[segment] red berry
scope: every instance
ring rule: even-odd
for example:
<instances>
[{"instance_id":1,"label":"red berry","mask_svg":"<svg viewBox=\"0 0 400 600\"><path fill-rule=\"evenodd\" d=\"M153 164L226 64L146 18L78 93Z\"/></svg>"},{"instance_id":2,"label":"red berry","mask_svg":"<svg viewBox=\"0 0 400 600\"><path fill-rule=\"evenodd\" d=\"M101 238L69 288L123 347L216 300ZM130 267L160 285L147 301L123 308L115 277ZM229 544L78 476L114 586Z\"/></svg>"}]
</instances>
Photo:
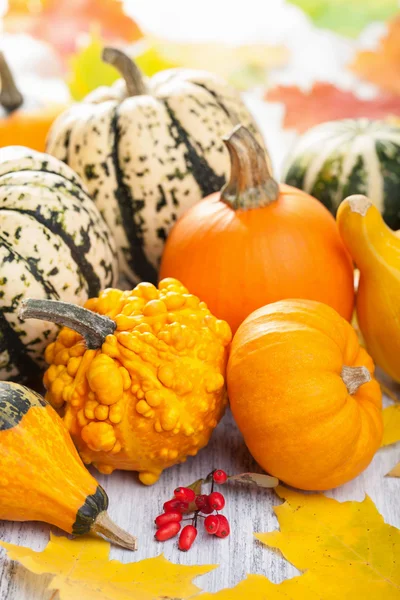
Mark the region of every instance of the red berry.
<instances>
[{"instance_id":1,"label":"red berry","mask_svg":"<svg viewBox=\"0 0 400 600\"><path fill-rule=\"evenodd\" d=\"M225 504L225 500L223 495L219 492L212 492L209 496L209 503L212 509L217 510L221 510L224 508Z\"/></svg>"},{"instance_id":2,"label":"red berry","mask_svg":"<svg viewBox=\"0 0 400 600\"><path fill-rule=\"evenodd\" d=\"M209 514L213 512L213 510L210 505L209 500L209 496L202 494L204 495L200 495L196 496L195 503L199 511L204 514Z\"/></svg>"},{"instance_id":3,"label":"red berry","mask_svg":"<svg viewBox=\"0 0 400 600\"><path fill-rule=\"evenodd\" d=\"M195 492L191 489L186 487L179 487L175 489L174 494L175 498L181 501L187 502L189 503L194 501L196 496Z\"/></svg>"},{"instance_id":4,"label":"red berry","mask_svg":"<svg viewBox=\"0 0 400 600\"><path fill-rule=\"evenodd\" d=\"M155 523L157 527L158 528L168 523L173 522L180 522L182 519L182 515L180 512L176 511L177 512L170 512L164 513L160 515L155 519Z\"/></svg>"},{"instance_id":5,"label":"red berry","mask_svg":"<svg viewBox=\"0 0 400 600\"><path fill-rule=\"evenodd\" d=\"M170 522L160 527L155 533L155 537L157 541L165 541L177 535L181 527L180 523L176 522Z\"/></svg>"},{"instance_id":6,"label":"red berry","mask_svg":"<svg viewBox=\"0 0 400 600\"><path fill-rule=\"evenodd\" d=\"M184 551L188 551L191 547L197 536L197 528L192 525L186 525L182 530L179 539L178 545L180 550Z\"/></svg>"},{"instance_id":7,"label":"red berry","mask_svg":"<svg viewBox=\"0 0 400 600\"><path fill-rule=\"evenodd\" d=\"M163 508L165 513L166 512L181 512L181 513L185 512L188 508L188 502L184 502L175 498L164 503Z\"/></svg>"},{"instance_id":8,"label":"red berry","mask_svg":"<svg viewBox=\"0 0 400 600\"><path fill-rule=\"evenodd\" d=\"M217 537L224 538L228 536L230 532L230 527L227 518L223 515L220 514L215 516L219 519L219 525L216 534Z\"/></svg>"},{"instance_id":9,"label":"red berry","mask_svg":"<svg viewBox=\"0 0 400 600\"><path fill-rule=\"evenodd\" d=\"M219 520L218 515L210 515L205 518L204 523L205 530L210 534L216 534L217 531L219 527Z\"/></svg>"},{"instance_id":10,"label":"red berry","mask_svg":"<svg viewBox=\"0 0 400 600\"><path fill-rule=\"evenodd\" d=\"M228 477L227 473L224 471L220 469L217 470L213 472L213 479L215 483L219 484L223 484L227 481Z\"/></svg>"}]
</instances>

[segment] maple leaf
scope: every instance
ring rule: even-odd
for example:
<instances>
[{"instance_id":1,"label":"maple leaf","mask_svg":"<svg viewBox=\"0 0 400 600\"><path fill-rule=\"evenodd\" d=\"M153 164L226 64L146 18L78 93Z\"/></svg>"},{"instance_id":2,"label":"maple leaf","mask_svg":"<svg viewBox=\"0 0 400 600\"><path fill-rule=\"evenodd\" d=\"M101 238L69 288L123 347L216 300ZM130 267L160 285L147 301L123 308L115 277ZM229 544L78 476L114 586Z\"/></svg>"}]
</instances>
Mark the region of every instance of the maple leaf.
<instances>
[{"instance_id":1,"label":"maple leaf","mask_svg":"<svg viewBox=\"0 0 400 600\"><path fill-rule=\"evenodd\" d=\"M286 109L284 124L285 128L292 128L302 132L315 125L327 121L348 118L365 117L375 119L384 118L390 115L400 115L400 105L399 98L394 95L382 95L372 100L362 100L358 98L351 92L342 90L329 83L316 82L310 91L306 92L295 86L278 86L267 91L265 97L267 101L284 103Z\"/></svg>"},{"instance_id":2,"label":"maple leaf","mask_svg":"<svg viewBox=\"0 0 400 600\"><path fill-rule=\"evenodd\" d=\"M158 38L148 37L144 43L140 42L141 50L135 58L138 65L146 74L150 76L162 69L173 67L184 67L211 71L225 78L234 86L244 90L257 85L265 84L268 70L283 66L289 60L289 52L287 48L281 45L254 44L230 45L219 43L190 43L174 42Z\"/></svg>"},{"instance_id":3,"label":"maple leaf","mask_svg":"<svg viewBox=\"0 0 400 600\"><path fill-rule=\"evenodd\" d=\"M387 407L383 410L383 416L384 430L383 437L382 446L386 446L400 441L400 404L395 405L391 405Z\"/></svg>"},{"instance_id":4,"label":"maple leaf","mask_svg":"<svg viewBox=\"0 0 400 600\"><path fill-rule=\"evenodd\" d=\"M24 32L48 42L64 57L76 51L78 37L89 32L93 27L97 27L101 33L102 38L108 43L113 43L122 41L131 42L141 37L141 33L135 22L124 13L121 0L47 0L41 5L41 9L23 17L16 15L15 8L11 7L10 13L4 16L4 27L6 31Z\"/></svg>"},{"instance_id":5,"label":"maple leaf","mask_svg":"<svg viewBox=\"0 0 400 600\"><path fill-rule=\"evenodd\" d=\"M341 597L356 600L398 600L400 596L400 531L385 522L368 496L363 502L338 502L321 494L308 495L278 486L276 492L287 502L274 508L281 530L255 535L261 542L272 548L280 550L284 557L300 570L306 573L275 585L262 575L252 575L232 589L223 590L215 594L201 594L198 600L240 600L247 597L253 600L304 600L336 600Z\"/></svg>"},{"instance_id":6,"label":"maple leaf","mask_svg":"<svg viewBox=\"0 0 400 600\"><path fill-rule=\"evenodd\" d=\"M290 0L291 3L297 6L307 13L317 27L326 28L334 31L343 35L355 37L363 30L365 26L374 21L385 21L398 13L398 0Z\"/></svg>"},{"instance_id":7,"label":"maple leaf","mask_svg":"<svg viewBox=\"0 0 400 600\"><path fill-rule=\"evenodd\" d=\"M68 81L68 85L72 98L77 101L81 100L92 91L101 85L109 86L121 76L116 69L104 62L101 57L104 46L104 42L97 32L93 30L87 44L75 54L70 57L69 62L71 68L71 72Z\"/></svg>"},{"instance_id":8,"label":"maple leaf","mask_svg":"<svg viewBox=\"0 0 400 600\"><path fill-rule=\"evenodd\" d=\"M400 16L399 16L390 23L389 22L387 35L381 40L376 50L365 50L358 52L353 63L349 66L357 75L377 85L384 90L388 92L400 95Z\"/></svg>"},{"instance_id":9,"label":"maple leaf","mask_svg":"<svg viewBox=\"0 0 400 600\"><path fill-rule=\"evenodd\" d=\"M0 545L5 548L10 559L16 560L32 572L38 574L53 574L47 589L58 591L60 600L129 600L153 600L173 598L185 599L199 592L199 588L192 583L193 579L212 570L216 566L186 566L172 564L162 556L125 564L115 560L109 561L110 544L95 537L83 537L72 540L50 534L50 540L43 552L36 552L28 548L0 541Z\"/></svg>"},{"instance_id":10,"label":"maple leaf","mask_svg":"<svg viewBox=\"0 0 400 600\"><path fill-rule=\"evenodd\" d=\"M400 477L400 461L388 474L388 476L395 477Z\"/></svg>"}]
</instances>

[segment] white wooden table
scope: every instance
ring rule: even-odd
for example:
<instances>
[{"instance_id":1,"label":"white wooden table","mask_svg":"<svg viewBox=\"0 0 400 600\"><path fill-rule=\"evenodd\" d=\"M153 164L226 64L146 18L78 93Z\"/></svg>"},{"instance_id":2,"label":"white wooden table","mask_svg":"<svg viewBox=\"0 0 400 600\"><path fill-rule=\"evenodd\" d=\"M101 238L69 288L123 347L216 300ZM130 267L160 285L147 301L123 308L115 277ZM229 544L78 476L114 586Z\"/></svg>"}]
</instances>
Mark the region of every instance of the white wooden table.
<instances>
[{"instance_id":1,"label":"white wooden table","mask_svg":"<svg viewBox=\"0 0 400 600\"><path fill-rule=\"evenodd\" d=\"M219 563L221 567L198 579L196 583L208 592L235 585L249 573L264 574L275 583L297 574L297 570L277 554L254 539L252 533L270 531L277 528L277 521L273 512L273 506L281 502L273 491L254 489L246 486L228 485L224 488L227 504L224 511L231 523L231 535L225 540L214 539L201 530L192 549L185 554L177 549L176 539L160 544L154 540L154 517L161 512L163 502L170 497L175 487L186 484L206 475L214 467L224 468L230 474L248 471L260 471L248 452L229 412L228 412L216 430L208 447L182 465L169 469L154 487L145 487L138 483L135 474L118 472L108 477L102 476L97 477L110 496L110 515L117 523L138 536L139 550L135 553L113 548L110 557L126 562L156 556L162 552L172 562L190 565ZM400 443L379 451L368 469L354 481L327 494L339 500L363 500L365 493L371 497L386 521L400 528L400 479L383 477L400 459ZM0 600L50 600L51 594L45 590L47 577L33 575L21 566L7 559L1 550L0 555ZM44 549L49 537L49 526L41 524L0 522L0 538L5 541L28 546L36 550Z\"/></svg>"}]
</instances>

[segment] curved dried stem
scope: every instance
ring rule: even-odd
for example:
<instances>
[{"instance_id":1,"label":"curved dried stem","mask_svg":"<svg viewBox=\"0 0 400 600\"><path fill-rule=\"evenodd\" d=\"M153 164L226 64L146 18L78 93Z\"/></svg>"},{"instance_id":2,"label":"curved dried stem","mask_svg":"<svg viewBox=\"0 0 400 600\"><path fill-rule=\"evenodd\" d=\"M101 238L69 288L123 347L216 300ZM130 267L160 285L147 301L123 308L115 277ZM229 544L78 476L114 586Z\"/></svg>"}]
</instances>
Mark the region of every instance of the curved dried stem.
<instances>
[{"instance_id":1,"label":"curved dried stem","mask_svg":"<svg viewBox=\"0 0 400 600\"><path fill-rule=\"evenodd\" d=\"M268 164L265 151L259 144L253 135L243 125L238 124L229 135L223 138L230 154L231 166L230 179L221 191L221 199L234 209L248 209L266 206L277 199L279 195L279 185L273 178Z\"/></svg>"},{"instance_id":2,"label":"curved dried stem","mask_svg":"<svg viewBox=\"0 0 400 600\"><path fill-rule=\"evenodd\" d=\"M143 95L147 93L147 89L141 71L133 60L120 50L112 47L107 47L103 49L102 56L102 60L116 68L125 80L128 96L131 97L139 95Z\"/></svg>"},{"instance_id":3,"label":"curved dried stem","mask_svg":"<svg viewBox=\"0 0 400 600\"><path fill-rule=\"evenodd\" d=\"M10 112L19 108L23 102L23 97L16 85L14 78L3 53L0 51L0 80L1 84L0 103L4 109Z\"/></svg>"},{"instance_id":4,"label":"curved dried stem","mask_svg":"<svg viewBox=\"0 0 400 600\"><path fill-rule=\"evenodd\" d=\"M42 299L27 299L22 302L19 312L20 319L27 319L32 318L51 322L68 327L81 335L85 340L88 349L99 349L104 342L107 335L114 333L116 326L115 321L103 315L98 314L79 306L54 300Z\"/></svg>"}]
</instances>

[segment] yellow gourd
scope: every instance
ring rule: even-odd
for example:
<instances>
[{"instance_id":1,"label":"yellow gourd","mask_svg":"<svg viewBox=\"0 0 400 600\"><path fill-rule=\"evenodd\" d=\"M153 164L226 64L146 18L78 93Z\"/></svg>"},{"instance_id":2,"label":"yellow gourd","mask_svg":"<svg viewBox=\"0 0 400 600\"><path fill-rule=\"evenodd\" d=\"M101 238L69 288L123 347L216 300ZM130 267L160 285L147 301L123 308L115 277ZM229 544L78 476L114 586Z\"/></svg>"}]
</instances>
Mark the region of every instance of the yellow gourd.
<instances>
[{"instance_id":1,"label":"yellow gourd","mask_svg":"<svg viewBox=\"0 0 400 600\"><path fill-rule=\"evenodd\" d=\"M396 381L400 381L400 238L385 224L379 211L365 196L355 195L345 199L340 206L337 215L337 222L341 236L360 272L360 277L356 302L357 319L369 353L377 364Z\"/></svg>"},{"instance_id":2,"label":"yellow gourd","mask_svg":"<svg viewBox=\"0 0 400 600\"><path fill-rule=\"evenodd\" d=\"M90 532L102 534L115 543L132 550L136 549L136 539L115 525L107 515L108 498L106 493L84 466L61 419L54 409L38 394L28 388L15 383L0 381L0 520L25 521L42 521L56 526L69 533L76 535L82 535Z\"/></svg>"},{"instance_id":3,"label":"yellow gourd","mask_svg":"<svg viewBox=\"0 0 400 600\"><path fill-rule=\"evenodd\" d=\"M64 420L85 463L93 463L102 473L111 473L114 469L135 470L144 484L153 484L165 468L184 460L206 445L213 430L222 416L227 402L224 377L231 334L228 324L215 318L201 301L175 279L165 279L156 287L149 283L140 283L135 289L128 291L108 289L86 303L86 308L49 300L27 300L21 316L54 321L67 326L62 329L56 341L47 347L45 357L50 366L45 375L46 397L53 406L64 409Z\"/></svg>"}]
</instances>

